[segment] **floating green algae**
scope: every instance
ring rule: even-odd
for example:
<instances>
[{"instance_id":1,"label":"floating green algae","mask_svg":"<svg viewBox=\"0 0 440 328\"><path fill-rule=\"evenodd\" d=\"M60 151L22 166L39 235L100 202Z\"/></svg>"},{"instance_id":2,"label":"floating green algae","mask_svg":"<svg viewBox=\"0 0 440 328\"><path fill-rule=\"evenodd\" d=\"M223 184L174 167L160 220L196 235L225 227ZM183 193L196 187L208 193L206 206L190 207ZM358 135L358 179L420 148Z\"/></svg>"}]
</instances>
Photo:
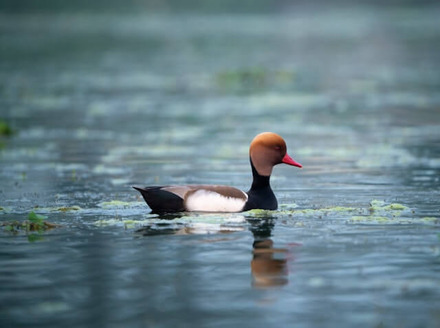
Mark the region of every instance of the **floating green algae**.
<instances>
[{"instance_id":1,"label":"floating green algae","mask_svg":"<svg viewBox=\"0 0 440 328\"><path fill-rule=\"evenodd\" d=\"M100 227L121 227L127 229L139 228L149 232L146 234L160 234L164 233L169 234L204 234L223 233L237 231L241 231L245 229L246 217L237 213L226 213L222 214L216 213L193 213L190 215L183 215L177 216L171 220L151 213L146 219L135 220L131 219L119 218L106 219L95 221L93 225Z\"/></svg>"},{"instance_id":2,"label":"floating green algae","mask_svg":"<svg viewBox=\"0 0 440 328\"><path fill-rule=\"evenodd\" d=\"M310 209L294 210L294 212L310 215L326 213L332 213L351 212L356 211L361 209L359 209L351 207L336 206L334 207L325 208L317 209Z\"/></svg>"},{"instance_id":3,"label":"floating green algae","mask_svg":"<svg viewBox=\"0 0 440 328\"><path fill-rule=\"evenodd\" d=\"M271 216L281 213L278 211L269 210L257 209L253 209L244 213L247 217L251 217L262 218L273 217Z\"/></svg>"},{"instance_id":4,"label":"floating green algae","mask_svg":"<svg viewBox=\"0 0 440 328\"><path fill-rule=\"evenodd\" d=\"M357 211L364 211L365 209L350 207L338 206L325 208L309 209L288 209L288 206L282 205L280 210L267 210L255 209L245 212L246 217L253 217L260 218L278 216L299 216L297 215L306 216L317 216L330 215L338 213L352 212Z\"/></svg>"},{"instance_id":5,"label":"floating green algae","mask_svg":"<svg viewBox=\"0 0 440 328\"><path fill-rule=\"evenodd\" d=\"M56 207L52 209L52 211L67 212L74 211L78 211L82 209L81 207L77 206L71 206L67 207Z\"/></svg>"},{"instance_id":6,"label":"floating green algae","mask_svg":"<svg viewBox=\"0 0 440 328\"><path fill-rule=\"evenodd\" d=\"M373 211L404 211L410 209L406 206L398 203L392 203L387 205L385 201L379 200L372 200L370 203L370 210Z\"/></svg>"},{"instance_id":7,"label":"floating green algae","mask_svg":"<svg viewBox=\"0 0 440 328\"><path fill-rule=\"evenodd\" d=\"M129 202L117 200L111 200L113 201L108 201L99 203L98 206L104 208L130 208L139 206L141 203L142 205L145 203L141 202Z\"/></svg>"},{"instance_id":8,"label":"floating green algae","mask_svg":"<svg viewBox=\"0 0 440 328\"><path fill-rule=\"evenodd\" d=\"M414 213L410 208L402 204L398 203L394 203L388 204L384 201L380 200L372 200L370 203L369 214L361 216L352 216L348 221L348 223L382 224L437 224L440 222L439 218L433 217L425 217L419 218L409 215ZM405 214L404 218L401 214Z\"/></svg>"},{"instance_id":9,"label":"floating green algae","mask_svg":"<svg viewBox=\"0 0 440 328\"><path fill-rule=\"evenodd\" d=\"M45 207L41 207L37 205L37 206L34 207L34 209L44 213L53 212L64 212L64 213L68 212L72 212L81 211L82 209L81 207L76 205L70 206L65 206Z\"/></svg>"},{"instance_id":10,"label":"floating green algae","mask_svg":"<svg viewBox=\"0 0 440 328\"><path fill-rule=\"evenodd\" d=\"M384 216L377 216L372 215L368 216L354 216L349 219L348 223L353 223L376 224L440 224L440 219L432 217L418 218L405 218L398 216L392 216L388 217Z\"/></svg>"},{"instance_id":11,"label":"floating green algae","mask_svg":"<svg viewBox=\"0 0 440 328\"><path fill-rule=\"evenodd\" d=\"M294 206L285 205L280 205L281 210L276 211L260 210L251 210L243 214L247 217L260 219L265 218L286 217L296 218L307 217L328 218L341 217L348 220L347 223L385 224L438 224L440 219L435 217L428 217L418 218L413 216L414 211L407 206L399 203L390 203L380 200L372 200L369 207L353 207L337 206L324 208L306 209L299 209Z\"/></svg>"},{"instance_id":12,"label":"floating green algae","mask_svg":"<svg viewBox=\"0 0 440 328\"><path fill-rule=\"evenodd\" d=\"M407 214L413 213L407 206L397 203L387 203L383 201L375 200L371 201L370 206L360 207L338 206L308 209L300 208L295 204L280 204L280 210L269 210L255 209L241 213L177 213L170 215L144 214L138 219L133 217L130 210L134 207L145 206L144 202L127 202L115 200L107 202L103 202L98 205L102 208L117 209L119 213L107 219L103 218L92 223L98 227L119 227L126 230L141 229L146 235L163 234L210 234L237 231L241 231L251 224L249 220L282 219L279 224L287 224L288 221L296 227L305 227L308 220L318 219L341 220L347 224L438 224L440 219L433 217L416 218L412 217L401 217L402 213Z\"/></svg>"},{"instance_id":13,"label":"floating green algae","mask_svg":"<svg viewBox=\"0 0 440 328\"><path fill-rule=\"evenodd\" d=\"M151 224L151 220L148 219L144 220L133 220L129 219L125 220L123 219L119 219L115 218L117 219L105 219L99 220L94 222L94 225L102 227L105 226L121 226L125 228L125 229L129 229L139 227L144 225Z\"/></svg>"},{"instance_id":14,"label":"floating green algae","mask_svg":"<svg viewBox=\"0 0 440 328\"><path fill-rule=\"evenodd\" d=\"M406 210L409 208L401 204L395 203L394 203L383 207L381 208L384 210Z\"/></svg>"},{"instance_id":15,"label":"floating green algae","mask_svg":"<svg viewBox=\"0 0 440 328\"><path fill-rule=\"evenodd\" d=\"M402 213L408 212L410 211L409 207L399 203L394 203L388 204L384 201L380 200L372 200L370 203L370 209L369 207L370 215L375 216L381 216L390 217L388 216L396 217L400 217Z\"/></svg>"},{"instance_id":16,"label":"floating green algae","mask_svg":"<svg viewBox=\"0 0 440 328\"><path fill-rule=\"evenodd\" d=\"M419 220L427 223L432 223L439 224L440 222L440 218L432 217L423 217Z\"/></svg>"},{"instance_id":17,"label":"floating green algae","mask_svg":"<svg viewBox=\"0 0 440 328\"><path fill-rule=\"evenodd\" d=\"M397 219L396 218L392 218L381 216L374 216L370 215L372 216L354 216L350 218L349 222L368 222L387 223L396 223L397 221Z\"/></svg>"}]
</instances>

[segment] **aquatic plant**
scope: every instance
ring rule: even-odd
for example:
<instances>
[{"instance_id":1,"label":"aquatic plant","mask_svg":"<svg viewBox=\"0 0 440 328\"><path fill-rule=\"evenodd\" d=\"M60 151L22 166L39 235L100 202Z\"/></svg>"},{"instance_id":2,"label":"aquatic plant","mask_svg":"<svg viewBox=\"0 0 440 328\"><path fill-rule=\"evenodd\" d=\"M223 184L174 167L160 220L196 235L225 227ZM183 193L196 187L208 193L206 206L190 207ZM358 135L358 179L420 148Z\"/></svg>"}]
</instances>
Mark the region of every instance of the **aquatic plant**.
<instances>
[{"instance_id":1,"label":"aquatic plant","mask_svg":"<svg viewBox=\"0 0 440 328\"><path fill-rule=\"evenodd\" d=\"M60 225L52 223L46 221L47 217L41 214L37 214L33 211L27 215L27 220L21 221L12 221L2 222L0 225L3 229L3 230L11 233L15 235L19 234L21 232L25 232L28 238L28 242L32 242L43 239L41 235L45 231L53 229L60 226Z\"/></svg>"},{"instance_id":2,"label":"aquatic plant","mask_svg":"<svg viewBox=\"0 0 440 328\"><path fill-rule=\"evenodd\" d=\"M13 134L13 131L9 124L5 121L1 119L0 120L0 136L9 136Z\"/></svg>"}]
</instances>

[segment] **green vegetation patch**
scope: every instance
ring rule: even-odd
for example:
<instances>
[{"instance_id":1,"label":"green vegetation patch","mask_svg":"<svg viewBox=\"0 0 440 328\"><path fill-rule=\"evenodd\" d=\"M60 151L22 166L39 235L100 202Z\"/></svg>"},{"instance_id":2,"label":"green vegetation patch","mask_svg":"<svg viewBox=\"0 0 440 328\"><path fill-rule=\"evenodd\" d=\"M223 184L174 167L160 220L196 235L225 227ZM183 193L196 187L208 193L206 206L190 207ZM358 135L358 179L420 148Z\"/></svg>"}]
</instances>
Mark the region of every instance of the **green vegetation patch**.
<instances>
[{"instance_id":1,"label":"green vegetation patch","mask_svg":"<svg viewBox=\"0 0 440 328\"><path fill-rule=\"evenodd\" d=\"M27 220L21 221L13 221L1 222L0 227L5 231L11 233L15 235L19 234L20 232L24 232L28 236L28 240L31 242L37 241L43 239L41 235L44 232L61 226L57 224L51 223L46 221L47 217L43 215L37 214L33 211L28 214Z\"/></svg>"},{"instance_id":2,"label":"green vegetation patch","mask_svg":"<svg viewBox=\"0 0 440 328\"><path fill-rule=\"evenodd\" d=\"M62 213L71 212L77 212L83 210L80 206L75 205L71 206L65 206L45 207L41 207L37 205L37 206L34 207L34 210L37 210L44 213L55 212L64 212Z\"/></svg>"},{"instance_id":3,"label":"green vegetation patch","mask_svg":"<svg viewBox=\"0 0 440 328\"><path fill-rule=\"evenodd\" d=\"M440 218L432 217L424 217L420 219L422 222L429 223L439 224L440 222Z\"/></svg>"},{"instance_id":4,"label":"green vegetation patch","mask_svg":"<svg viewBox=\"0 0 440 328\"><path fill-rule=\"evenodd\" d=\"M267 69L263 67L251 67L240 70L233 70L220 72L216 75L215 79L218 86L223 89L234 90L248 90L261 89L270 86L280 86L292 84L296 79L295 73L291 71L276 71Z\"/></svg>"},{"instance_id":5,"label":"green vegetation patch","mask_svg":"<svg viewBox=\"0 0 440 328\"><path fill-rule=\"evenodd\" d=\"M440 219L435 217L425 217L419 218L412 215L414 212L409 207L399 203L387 203L381 200L372 200L369 207L362 208L338 206L325 208L307 209L299 209L294 205L285 204L280 206L280 210L274 211L262 210L256 209L245 212L244 216L250 218L273 218L285 216L294 218L309 217L317 217L319 218L341 216L348 219L347 223L352 224L360 223L365 224L440 224Z\"/></svg>"},{"instance_id":6,"label":"green vegetation patch","mask_svg":"<svg viewBox=\"0 0 440 328\"><path fill-rule=\"evenodd\" d=\"M429 217L417 218L407 215L413 213L410 208L402 204L398 203L394 203L388 204L384 201L380 200L372 200L370 203L369 212L367 215L359 216L353 216L349 219L348 223L380 224L436 224L440 223L440 219L433 217ZM406 217L402 217L402 214L406 214Z\"/></svg>"},{"instance_id":7,"label":"green vegetation patch","mask_svg":"<svg viewBox=\"0 0 440 328\"><path fill-rule=\"evenodd\" d=\"M68 207L57 207L52 209L52 211L66 212L77 211L81 210L82 208L78 206L70 206Z\"/></svg>"},{"instance_id":8,"label":"green vegetation patch","mask_svg":"<svg viewBox=\"0 0 440 328\"><path fill-rule=\"evenodd\" d=\"M269 218L273 216L274 215L280 214L280 212L278 211L267 210L259 209L253 209L244 213L244 215L248 217L263 218Z\"/></svg>"},{"instance_id":9,"label":"green vegetation patch","mask_svg":"<svg viewBox=\"0 0 440 328\"><path fill-rule=\"evenodd\" d=\"M13 131L9 124L5 121L1 119L0 120L0 136L9 136L13 134Z\"/></svg>"},{"instance_id":10,"label":"green vegetation patch","mask_svg":"<svg viewBox=\"0 0 440 328\"><path fill-rule=\"evenodd\" d=\"M337 206L333 207L318 209L309 209L295 210L295 211L300 213L310 215L308 214L315 215L313 214L332 213L351 212L355 211L360 209L350 207Z\"/></svg>"},{"instance_id":11,"label":"green vegetation patch","mask_svg":"<svg viewBox=\"0 0 440 328\"><path fill-rule=\"evenodd\" d=\"M355 223L356 222L366 222L387 223L397 223L397 219L396 218L392 218L381 216L374 216L370 215L372 216L354 216L350 218L349 222ZM402 223L404 222L399 222Z\"/></svg>"},{"instance_id":12,"label":"green vegetation patch","mask_svg":"<svg viewBox=\"0 0 440 328\"><path fill-rule=\"evenodd\" d=\"M338 206L325 208L315 209L286 209L289 207L285 205L281 205L282 210L267 210L255 209L245 212L245 216L250 217L260 218L278 216L318 216L329 215L339 213L351 212L358 211L363 211L363 209L348 207Z\"/></svg>"},{"instance_id":13,"label":"green vegetation patch","mask_svg":"<svg viewBox=\"0 0 440 328\"><path fill-rule=\"evenodd\" d=\"M107 226L122 226L126 229L130 229L146 225L151 224L151 220L147 219L148 220L139 220L123 219L119 219L115 218L117 219L105 219L99 220L94 222L95 225L100 227Z\"/></svg>"},{"instance_id":14,"label":"green vegetation patch","mask_svg":"<svg viewBox=\"0 0 440 328\"><path fill-rule=\"evenodd\" d=\"M405 218L398 216L380 216L371 215L367 216L354 216L350 218L349 223L353 223L376 224L440 224L440 219L432 217L416 218Z\"/></svg>"},{"instance_id":15,"label":"green vegetation patch","mask_svg":"<svg viewBox=\"0 0 440 328\"><path fill-rule=\"evenodd\" d=\"M139 204L145 205L144 204L143 202L129 202L117 200L111 200L113 201L102 202L98 204L99 207L106 208L130 208L139 206Z\"/></svg>"},{"instance_id":16,"label":"green vegetation patch","mask_svg":"<svg viewBox=\"0 0 440 328\"><path fill-rule=\"evenodd\" d=\"M384 201L378 200L372 200L370 203L370 211L374 212L387 211L403 211L408 210L410 209L406 206L398 203L392 203L387 205Z\"/></svg>"}]
</instances>

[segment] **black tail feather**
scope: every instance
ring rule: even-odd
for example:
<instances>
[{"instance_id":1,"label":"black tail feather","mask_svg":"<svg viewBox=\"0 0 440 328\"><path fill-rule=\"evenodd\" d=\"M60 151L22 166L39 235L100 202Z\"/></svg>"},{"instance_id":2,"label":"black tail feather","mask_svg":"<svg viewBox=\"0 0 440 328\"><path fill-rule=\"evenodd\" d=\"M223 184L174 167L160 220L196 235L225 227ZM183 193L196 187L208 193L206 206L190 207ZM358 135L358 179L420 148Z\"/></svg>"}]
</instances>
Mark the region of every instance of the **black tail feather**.
<instances>
[{"instance_id":1,"label":"black tail feather","mask_svg":"<svg viewBox=\"0 0 440 328\"><path fill-rule=\"evenodd\" d=\"M183 199L177 195L171 192L161 189L164 187L156 186L145 187L145 188L133 186L133 188L139 191L143 197L146 202L154 213L175 212L181 212L185 211Z\"/></svg>"}]
</instances>

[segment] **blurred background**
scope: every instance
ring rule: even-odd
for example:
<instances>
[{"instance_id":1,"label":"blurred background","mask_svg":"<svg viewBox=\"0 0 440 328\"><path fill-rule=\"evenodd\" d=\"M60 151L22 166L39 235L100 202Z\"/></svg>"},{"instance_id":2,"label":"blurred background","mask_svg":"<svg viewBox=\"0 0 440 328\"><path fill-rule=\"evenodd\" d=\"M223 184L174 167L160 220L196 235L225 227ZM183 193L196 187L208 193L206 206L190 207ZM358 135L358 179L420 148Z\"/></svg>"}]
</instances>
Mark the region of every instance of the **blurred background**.
<instances>
[{"instance_id":1,"label":"blurred background","mask_svg":"<svg viewBox=\"0 0 440 328\"><path fill-rule=\"evenodd\" d=\"M236 182L243 188L248 187L248 174L242 180L223 174L224 170L242 174L248 172L247 148L250 140L261 131L274 131L284 136L295 158L307 166L297 179L297 185L304 188L343 183L357 185L375 177L356 179L355 174L367 169L380 169L379 184L386 178L383 169L395 170L410 165L427 165L438 173L439 135L439 7L435 1L324 1L311 3L307 1L130 1L77 1L70 3L47 1L2 1L0 5L0 69L1 119L17 132L12 138L2 140L2 192L18 197L25 191L14 186L26 178L25 192L53 195L63 183L75 191L93 191L94 198L103 189L125 195L129 183ZM437 179L436 173L419 179L417 170L414 177L407 173L394 177L418 184Z\"/></svg>"},{"instance_id":2,"label":"blurred background","mask_svg":"<svg viewBox=\"0 0 440 328\"><path fill-rule=\"evenodd\" d=\"M67 229L56 230L35 246L16 236L3 234L2 304L9 304L0 311L5 327L34 322L80 325L120 323L182 326L184 320L196 320L201 326L258 325L285 327L292 323L350 327L356 324L373 327L439 327L438 237L440 150L440 8L438 1L359 0L314 1L222 0L159 1L151 0L104 1L4 0L0 2L0 221L23 219L32 210L46 213L52 222L62 223ZM269 130L284 136L290 153L304 168L276 167L271 182L282 208L317 209L344 206L365 210L373 199L400 203L410 209L405 220L377 226L345 224L352 216L332 211L329 218L280 214L260 233L260 223L243 221L231 241L206 243L205 236L169 237L158 232L159 236L133 240L133 230L95 227L95 221L111 219L150 219L147 207L130 185L208 183L232 185L246 190L252 182L247 149L254 135ZM248 290L252 241L261 235L272 238L253 259L254 271L263 269L268 258L284 272L279 284L291 283L277 293L263 294ZM284 247L293 242L303 243L297 263L274 260L266 247ZM104 209L103 202L124 201L125 207ZM188 227L195 218L183 219L182 227ZM216 218L216 224L224 225L224 218ZM387 213L385 219L393 220L394 214Z\"/></svg>"}]
</instances>

